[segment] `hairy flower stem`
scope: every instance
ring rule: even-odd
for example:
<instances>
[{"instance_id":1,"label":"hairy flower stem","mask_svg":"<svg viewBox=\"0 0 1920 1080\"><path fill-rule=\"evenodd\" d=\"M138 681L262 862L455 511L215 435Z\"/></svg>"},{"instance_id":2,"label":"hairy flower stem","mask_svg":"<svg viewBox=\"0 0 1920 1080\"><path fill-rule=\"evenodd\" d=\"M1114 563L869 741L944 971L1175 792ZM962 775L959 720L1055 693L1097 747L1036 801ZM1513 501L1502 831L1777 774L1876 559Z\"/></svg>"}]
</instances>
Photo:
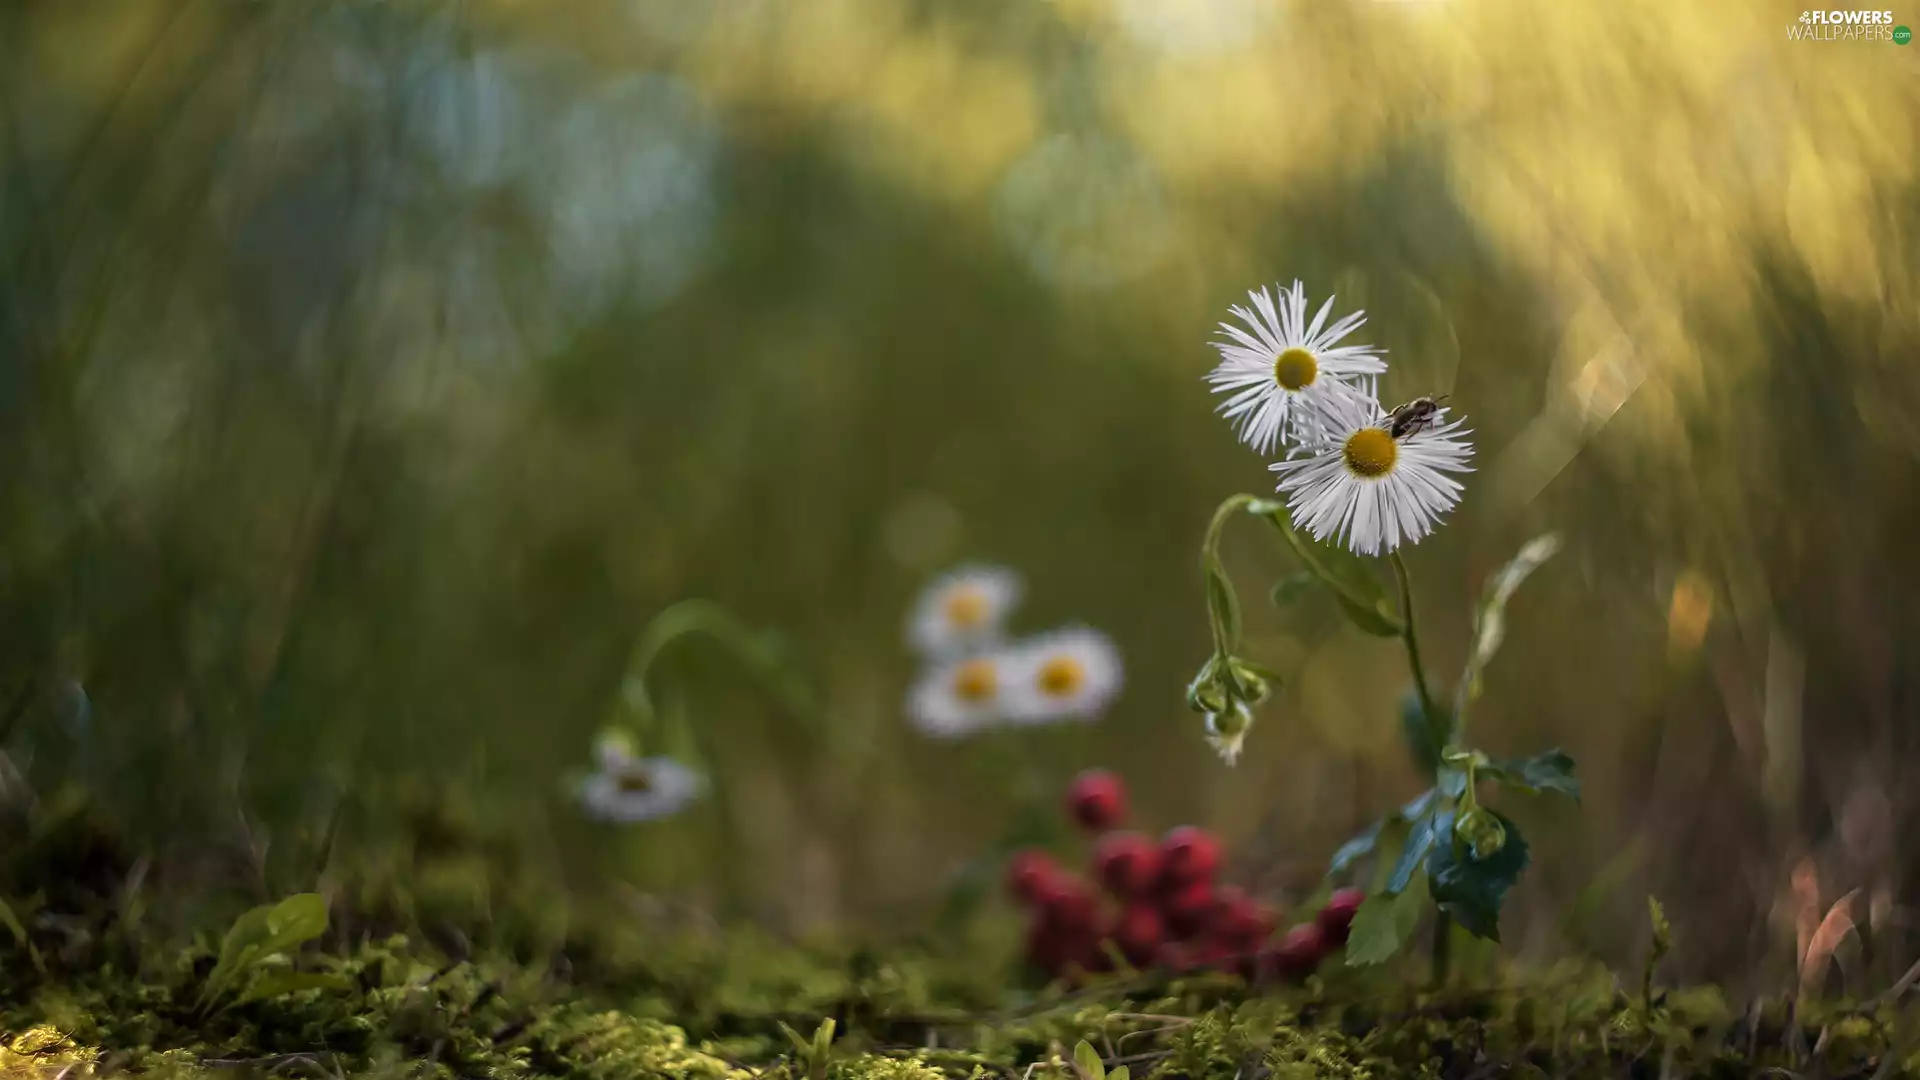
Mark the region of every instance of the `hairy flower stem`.
<instances>
[{"instance_id":1,"label":"hairy flower stem","mask_svg":"<svg viewBox=\"0 0 1920 1080\"><path fill-rule=\"evenodd\" d=\"M1410 573L1396 550L1390 557L1399 590L1401 625L1401 637L1405 647L1411 672L1424 716L1435 737L1433 745L1444 748L1451 740L1455 733L1437 729L1441 721L1425 672L1420 653ZM1446 913L1436 913L1430 957L1432 980L1436 986L1445 985L1450 969L1453 920Z\"/></svg>"},{"instance_id":2,"label":"hairy flower stem","mask_svg":"<svg viewBox=\"0 0 1920 1080\"><path fill-rule=\"evenodd\" d=\"M1257 501L1254 496L1243 493L1228 497L1216 510L1203 539L1201 558L1203 577L1217 576L1222 583L1226 583L1225 573L1219 559L1219 544L1226 522L1239 512L1248 508ZM1210 623L1215 653L1219 657L1230 657L1238 643L1229 639L1230 631L1210 608Z\"/></svg>"}]
</instances>

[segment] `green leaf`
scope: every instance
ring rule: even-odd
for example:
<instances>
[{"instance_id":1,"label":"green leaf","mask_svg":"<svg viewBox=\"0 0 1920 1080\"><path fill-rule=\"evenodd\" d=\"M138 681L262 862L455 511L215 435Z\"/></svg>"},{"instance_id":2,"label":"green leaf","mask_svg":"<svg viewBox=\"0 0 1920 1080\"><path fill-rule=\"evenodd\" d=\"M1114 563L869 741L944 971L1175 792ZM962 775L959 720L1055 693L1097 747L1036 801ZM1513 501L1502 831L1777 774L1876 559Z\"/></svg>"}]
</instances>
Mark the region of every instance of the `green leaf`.
<instances>
[{"instance_id":1,"label":"green leaf","mask_svg":"<svg viewBox=\"0 0 1920 1080\"><path fill-rule=\"evenodd\" d=\"M1241 617L1236 594L1221 562L1216 556L1209 554L1203 558L1203 573L1205 580L1208 609L1217 643L1229 652L1237 645L1241 629Z\"/></svg>"},{"instance_id":2,"label":"green leaf","mask_svg":"<svg viewBox=\"0 0 1920 1080\"><path fill-rule=\"evenodd\" d=\"M1452 838L1450 828L1444 842L1435 844L1428 860L1429 889L1438 907L1476 937L1499 942L1498 920L1504 897L1530 861L1528 848L1517 826L1502 814L1492 813L1507 833L1504 846L1486 859L1474 859Z\"/></svg>"},{"instance_id":3,"label":"green leaf","mask_svg":"<svg viewBox=\"0 0 1920 1080\"><path fill-rule=\"evenodd\" d=\"M1129 1080L1130 1074L1129 1066L1122 1065L1117 1067L1108 1074L1107 1080Z\"/></svg>"},{"instance_id":4,"label":"green leaf","mask_svg":"<svg viewBox=\"0 0 1920 1080\"><path fill-rule=\"evenodd\" d=\"M1371 635L1381 637L1398 637L1401 631L1399 623L1384 599L1376 602L1372 606L1364 607L1352 601L1345 594L1335 593L1336 599L1343 612L1357 628Z\"/></svg>"},{"instance_id":5,"label":"green leaf","mask_svg":"<svg viewBox=\"0 0 1920 1080\"><path fill-rule=\"evenodd\" d=\"M339 974L290 971L276 971L263 974L254 980L247 990L232 1003L237 1006L307 990L329 990L344 991L353 987L352 980Z\"/></svg>"},{"instance_id":6,"label":"green leaf","mask_svg":"<svg viewBox=\"0 0 1920 1080\"><path fill-rule=\"evenodd\" d=\"M1558 536L1549 532L1528 542L1517 555L1490 578L1485 587L1473 621L1474 644L1462 681L1463 692L1469 700L1479 697L1481 673L1501 646L1505 632L1505 610L1518 587L1561 548Z\"/></svg>"},{"instance_id":7,"label":"green leaf","mask_svg":"<svg viewBox=\"0 0 1920 1080\"><path fill-rule=\"evenodd\" d=\"M1344 590L1336 590L1335 595L1341 609L1358 629L1375 636L1396 637L1403 631L1400 617L1389 598L1385 585L1368 561L1342 547L1319 543L1301 535L1300 542L1309 549L1328 577L1344 586Z\"/></svg>"},{"instance_id":8,"label":"green leaf","mask_svg":"<svg viewBox=\"0 0 1920 1080\"><path fill-rule=\"evenodd\" d=\"M14 912L12 906L3 899L0 899L0 926L4 926L15 938L17 943L24 946L29 943L29 936L24 926Z\"/></svg>"},{"instance_id":9,"label":"green leaf","mask_svg":"<svg viewBox=\"0 0 1920 1080\"><path fill-rule=\"evenodd\" d=\"M1432 773L1439 767L1445 742L1445 732L1450 730L1451 718L1444 711L1444 706L1435 705L1443 711L1439 718L1430 718L1424 708L1417 688L1410 688L1403 694L1400 705L1400 716L1403 736L1417 768L1423 773Z\"/></svg>"},{"instance_id":10,"label":"green leaf","mask_svg":"<svg viewBox=\"0 0 1920 1080\"><path fill-rule=\"evenodd\" d=\"M1353 866L1358 860L1372 854L1387 823L1384 819L1375 823L1343 844L1331 857L1327 873L1329 877L1340 875Z\"/></svg>"},{"instance_id":11,"label":"green leaf","mask_svg":"<svg viewBox=\"0 0 1920 1080\"><path fill-rule=\"evenodd\" d=\"M1529 794L1553 792L1569 796L1577 802L1581 796L1573 759L1562 750L1556 748L1529 758L1496 762L1476 770L1480 776Z\"/></svg>"},{"instance_id":12,"label":"green leaf","mask_svg":"<svg viewBox=\"0 0 1920 1080\"><path fill-rule=\"evenodd\" d=\"M1415 878L1410 887L1397 894L1380 893L1369 897L1356 912L1346 947L1346 963L1350 966L1364 966L1382 963L1398 953L1417 928L1422 911L1428 899L1424 878Z\"/></svg>"},{"instance_id":13,"label":"green leaf","mask_svg":"<svg viewBox=\"0 0 1920 1080\"><path fill-rule=\"evenodd\" d=\"M793 1046L797 1054L805 1058L810 1056L812 1048L811 1041L802 1036L793 1028L784 1021L777 1021L780 1030Z\"/></svg>"},{"instance_id":14,"label":"green leaf","mask_svg":"<svg viewBox=\"0 0 1920 1080\"><path fill-rule=\"evenodd\" d=\"M820 1061L825 1060L832 1043L836 1027L836 1022L834 1018L828 1017L823 1020L816 1030L813 1039L814 1061Z\"/></svg>"},{"instance_id":15,"label":"green leaf","mask_svg":"<svg viewBox=\"0 0 1920 1080\"><path fill-rule=\"evenodd\" d=\"M324 934L328 925L328 911L325 899L317 892L292 895L275 905L268 912L266 920L268 936L262 947L265 953L274 953L291 950Z\"/></svg>"},{"instance_id":16,"label":"green leaf","mask_svg":"<svg viewBox=\"0 0 1920 1080\"><path fill-rule=\"evenodd\" d=\"M1082 1080L1104 1080L1105 1068L1100 1056L1088 1041L1081 1040L1074 1050L1074 1065Z\"/></svg>"},{"instance_id":17,"label":"green leaf","mask_svg":"<svg viewBox=\"0 0 1920 1080\"><path fill-rule=\"evenodd\" d=\"M293 949L325 932L328 920L326 903L319 894L307 893L289 897L279 903L257 907L239 917L225 936L215 965L202 989L200 1004L202 1009L229 990L242 974L266 957Z\"/></svg>"},{"instance_id":18,"label":"green leaf","mask_svg":"<svg viewBox=\"0 0 1920 1080\"><path fill-rule=\"evenodd\" d=\"M1398 894L1406 890L1438 841L1451 837L1452 817L1450 810L1440 809L1429 813L1413 823L1412 830L1389 878L1384 891L1389 894Z\"/></svg>"},{"instance_id":19,"label":"green leaf","mask_svg":"<svg viewBox=\"0 0 1920 1080\"><path fill-rule=\"evenodd\" d=\"M1270 599L1275 606L1284 608L1298 601L1312 590L1317 580L1311 572L1300 571L1280 581L1273 586L1270 593Z\"/></svg>"}]
</instances>

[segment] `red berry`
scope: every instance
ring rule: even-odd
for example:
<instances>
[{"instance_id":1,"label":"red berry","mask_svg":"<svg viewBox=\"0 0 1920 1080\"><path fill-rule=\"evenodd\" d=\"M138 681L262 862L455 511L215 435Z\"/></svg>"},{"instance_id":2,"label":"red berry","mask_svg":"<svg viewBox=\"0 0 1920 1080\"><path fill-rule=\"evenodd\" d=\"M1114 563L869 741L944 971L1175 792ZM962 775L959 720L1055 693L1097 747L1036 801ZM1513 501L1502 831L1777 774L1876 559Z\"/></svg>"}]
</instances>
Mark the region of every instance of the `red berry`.
<instances>
[{"instance_id":1,"label":"red berry","mask_svg":"<svg viewBox=\"0 0 1920 1080\"><path fill-rule=\"evenodd\" d=\"M1219 843L1210 833L1193 826L1179 826L1169 831L1161 843L1162 874L1170 883L1183 884L1199 881L1209 881L1218 868L1221 854Z\"/></svg>"},{"instance_id":2,"label":"red berry","mask_svg":"<svg viewBox=\"0 0 1920 1080\"><path fill-rule=\"evenodd\" d=\"M1272 917L1242 889L1236 886L1227 886L1217 890L1212 931L1214 936L1224 944L1239 950L1250 951L1257 948L1274 930Z\"/></svg>"},{"instance_id":3,"label":"red berry","mask_svg":"<svg viewBox=\"0 0 1920 1080\"><path fill-rule=\"evenodd\" d=\"M1026 904L1039 903L1051 881L1061 873L1061 869L1051 855L1038 849L1027 849L1016 853L1009 861L1006 873L1006 886L1015 898Z\"/></svg>"},{"instance_id":4,"label":"red berry","mask_svg":"<svg viewBox=\"0 0 1920 1080\"><path fill-rule=\"evenodd\" d=\"M1208 927L1214 914L1215 898L1212 885L1205 881L1196 881L1177 886L1162 895L1161 908L1169 931L1177 940L1185 940L1202 934Z\"/></svg>"},{"instance_id":5,"label":"red berry","mask_svg":"<svg viewBox=\"0 0 1920 1080\"><path fill-rule=\"evenodd\" d=\"M1044 921L1062 926L1094 931L1099 913L1096 899L1090 887L1083 880L1058 872L1045 882L1036 902Z\"/></svg>"},{"instance_id":6,"label":"red berry","mask_svg":"<svg viewBox=\"0 0 1920 1080\"><path fill-rule=\"evenodd\" d=\"M1103 770L1089 770L1074 778L1069 787L1067 797L1069 815L1080 825L1089 831L1100 832L1116 827L1126 815L1126 789L1119 777L1111 772Z\"/></svg>"},{"instance_id":7,"label":"red berry","mask_svg":"<svg viewBox=\"0 0 1920 1080\"><path fill-rule=\"evenodd\" d=\"M1323 932L1314 923L1304 923L1291 928L1277 945L1264 951L1262 966L1280 978L1297 981L1305 978L1316 970L1328 951L1328 943Z\"/></svg>"},{"instance_id":8,"label":"red berry","mask_svg":"<svg viewBox=\"0 0 1920 1080\"><path fill-rule=\"evenodd\" d=\"M1160 910L1149 904L1136 902L1128 906L1120 915L1112 931L1113 940L1128 961L1138 967L1147 965L1157 953L1164 939L1164 926Z\"/></svg>"},{"instance_id":9,"label":"red berry","mask_svg":"<svg viewBox=\"0 0 1920 1080\"><path fill-rule=\"evenodd\" d=\"M1364 890L1352 888L1335 891L1316 916L1315 922L1331 945L1342 946L1346 943L1355 914L1366 898Z\"/></svg>"},{"instance_id":10,"label":"red berry","mask_svg":"<svg viewBox=\"0 0 1920 1080\"><path fill-rule=\"evenodd\" d=\"M1160 853L1153 841L1143 834L1136 832L1113 832L1102 836L1096 844L1094 855L1096 874L1104 885L1117 896L1124 898L1138 897L1149 891L1157 881L1160 868Z\"/></svg>"}]
</instances>

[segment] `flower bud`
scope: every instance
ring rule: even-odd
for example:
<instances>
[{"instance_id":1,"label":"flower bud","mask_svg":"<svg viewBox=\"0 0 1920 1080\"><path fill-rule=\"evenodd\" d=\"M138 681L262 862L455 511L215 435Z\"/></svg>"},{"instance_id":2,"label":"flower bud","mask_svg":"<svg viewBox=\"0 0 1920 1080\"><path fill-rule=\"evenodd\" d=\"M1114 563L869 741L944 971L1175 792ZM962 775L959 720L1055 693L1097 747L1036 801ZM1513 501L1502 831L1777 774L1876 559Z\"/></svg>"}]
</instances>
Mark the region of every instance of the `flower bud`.
<instances>
[{"instance_id":1,"label":"flower bud","mask_svg":"<svg viewBox=\"0 0 1920 1080\"><path fill-rule=\"evenodd\" d=\"M1258 705L1265 701L1270 694L1271 688L1266 678L1236 658L1229 658L1228 662L1230 671L1239 691L1234 697L1252 705Z\"/></svg>"},{"instance_id":2,"label":"flower bud","mask_svg":"<svg viewBox=\"0 0 1920 1080\"><path fill-rule=\"evenodd\" d=\"M1189 685L1187 692L1188 704L1193 711L1204 714L1216 712L1226 708L1232 699L1232 687L1222 666L1221 658L1217 653L1206 662Z\"/></svg>"},{"instance_id":3,"label":"flower bud","mask_svg":"<svg viewBox=\"0 0 1920 1080\"><path fill-rule=\"evenodd\" d=\"M1242 749L1246 735L1254 720L1251 709L1245 702L1235 701L1228 708L1208 713L1206 717L1206 739L1227 764L1235 764Z\"/></svg>"},{"instance_id":4,"label":"flower bud","mask_svg":"<svg viewBox=\"0 0 1920 1080\"><path fill-rule=\"evenodd\" d=\"M1461 814L1455 822L1454 835L1468 846L1473 858L1477 860L1483 860L1491 857L1503 849L1506 841L1506 829L1491 812L1476 806Z\"/></svg>"}]
</instances>

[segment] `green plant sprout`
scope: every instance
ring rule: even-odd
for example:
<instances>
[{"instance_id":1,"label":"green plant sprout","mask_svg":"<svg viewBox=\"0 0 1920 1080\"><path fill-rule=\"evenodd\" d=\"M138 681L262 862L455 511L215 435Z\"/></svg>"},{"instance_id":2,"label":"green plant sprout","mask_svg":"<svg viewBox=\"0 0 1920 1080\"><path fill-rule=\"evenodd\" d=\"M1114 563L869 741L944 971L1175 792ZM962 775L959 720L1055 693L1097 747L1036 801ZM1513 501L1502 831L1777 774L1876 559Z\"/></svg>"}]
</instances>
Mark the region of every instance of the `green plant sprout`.
<instances>
[{"instance_id":1,"label":"green plant sprout","mask_svg":"<svg viewBox=\"0 0 1920 1080\"><path fill-rule=\"evenodd\" d=\"M285 967L289 954L325 933L328 925L327 902L318 894L304 893L252 909L238 918L224 937L215 964L201 989L196 1008L204 1014L218 1004L220 1010L304 990L346 988L346 981L336 974L295 971Z\"/></svg>"},{"instance_id":2,"label":"green plant sprout","mask_svg":"<svg viewBox=\"0 0 1920 1080\"><path fill-rule=\"evenodd\" d=\"M1096 1049L1087 1040L1082 1040L1076 1045L1071 1065L1076 1080L1128 1080L1130 1073L1129 1066L1120 1065L1109 1071Z\"/></svg>"},{"instance_id":3,"label":"green plant sprout","mask_svg":"<svg viewBox=\"0 0 1920 1080\"><path fill-rule=\"evenodd\" d=\"M1412 684L1400 707L1402 734L1420 770L1434 777L1433 787L1339 848L1327 876L1343 876L1367 858L1386 873L1355 915L1347 951L1349 965L1379 964L1396 954L1413 934L1428 903L1435 909L1431 965L1436 982L1447 978L1454 923L1483 939L1498 941L1501 904L1531 857L1516 823L1479 800L1483 781L1529 793L1549 791L1579 798L1572 759L1558 748L1524 760L1496 761L1467 743L1465 720L1482 690L1482 673L1504 640L1506 608L1521 583L1560 549L1557 535L1538 536L1487 582L1473 616L1471 651L1449 702L1440 696L1423 660L1410 573L1399 549L1426 537L1457 503L1462 485L1449 474L1470 473L1471 444L1438 398L1421 398L1387 410L1377 400L1374 380L1387 366L1371 346L1340 343L1365 322L1361 311L1328 323L1332 297L1308 323L1305 291L1297 281L1291 289L1252 292L1253 308L1232 308L1247 329L1222 323L1221 364L1208 378L1243 441L1264 454L1286 446L1287 458L1271 465L1282 499L1235 494L1218 507L1203 538L1200 558L1213 650L1187 689L1189 706L1205 717L1207 738L1230 764L1237 758L1258 706L1280 685L1279 675L1240 656L1240 603L1218 552L1225 523L1244 513L1269 523L1297 559L1302 570L1274 586L1271 599L1284 607L1318 586L1327 590L1357 630L1403 643ZM1398 591L1395 604L1371 563L1380 556L1390 563Z\"/></svg>"},{"instance_id":4,"label":"green plant sprout","mask_svg":"<svg viewBox=\"0 0 1920 1080\"><path fill-rule=\"evenodd\" d=\"M778 1023L780 1030L794 1047L796 1055L806 1070L808 1080L826 1080L832 1057L831 1050L837 1022L829 1017L822 1020L811 1037L804 1037L784 1021Z\"/></svg>"}]
</instances>

